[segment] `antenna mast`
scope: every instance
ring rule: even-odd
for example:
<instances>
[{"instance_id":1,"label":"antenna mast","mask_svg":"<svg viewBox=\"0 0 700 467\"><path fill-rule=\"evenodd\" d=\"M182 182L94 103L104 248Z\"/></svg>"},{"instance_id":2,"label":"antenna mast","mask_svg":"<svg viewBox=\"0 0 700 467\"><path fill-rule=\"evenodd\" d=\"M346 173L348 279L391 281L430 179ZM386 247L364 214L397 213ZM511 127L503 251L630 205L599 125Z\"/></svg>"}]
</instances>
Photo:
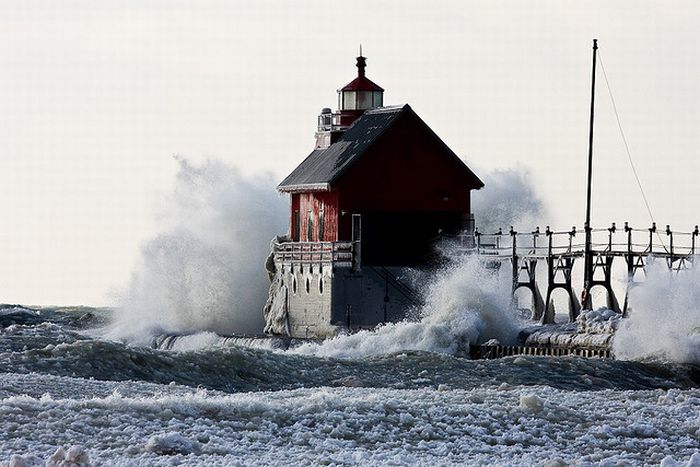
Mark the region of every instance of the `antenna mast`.
<instances>
[{"instance_id":1,"label":"antenna mast","mask_svg":"<svg viewBox=\"0 0 700 467\"><path fill-rule=\"evenodd\" d=\"M592 241L591 214L591 197L592 175L593 147L594 115L596 69L597 48L597 39L593 39L592 77L590 109L589 136L588 161L587 184L586 217L584 226L585 230L584 272L584 289L582 295L582 308L589 311L592 307L592 302L590 292L593 280L593 264Z\"/></svg>"}]
</instances>

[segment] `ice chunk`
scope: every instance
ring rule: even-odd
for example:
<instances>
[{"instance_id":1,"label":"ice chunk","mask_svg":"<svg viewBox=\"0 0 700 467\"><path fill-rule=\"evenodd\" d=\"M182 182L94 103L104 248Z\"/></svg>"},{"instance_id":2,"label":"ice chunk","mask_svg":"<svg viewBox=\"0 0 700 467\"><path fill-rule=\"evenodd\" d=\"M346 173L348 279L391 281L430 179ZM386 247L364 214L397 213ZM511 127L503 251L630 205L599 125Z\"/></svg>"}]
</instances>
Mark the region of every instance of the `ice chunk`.
<instances>
[{"instance_id":1,"label":"ice chunk","mask_svg":"<svg viewBox=\"0 0 700 467\"><path fill-rule=\"evenodd\" d=\"M354 376L348 376L336 379L331 382L333 386L354 387L362 387L365 385L362 380Z\"/></svg>"},{"instance_id":2,"label":"ice chunk","mask_svg":"<svg viewBox=\"0 0 700 467\"><path fill-rule=\"evenodd\" d=\"M81 446L71 446L67 451L62 447L58 447L56 451L46 460L45 467L91 467L89 456L85 448Z\"/></svg>"},{"instance_id":3,"label":"ice chunk","mask_svg":"<svg viewBox=\"0 0 700 467\"><path fill-rule=\"evenodd\" d=\"M44 462L34 456L28 456L12 455L9 462L8 467L44 467Z\"/></svg>"},{"instance_id":4,"label":"ice chunk","mask_svg":"<svg viewBox=\"0 0 700 467\"><path fill-rule=\"evenodd\" d=\"M171 432L164 435L160 435L152 436L147 442L145 446L145 451L165 455L183 454L198 453L200 448L199 443L188 439L184 437L178 432Z\"/></svg>"},{"instance_id":5,"label":"ice chunk","mask_svg":"<svg viewBox=\"0 0 700 467\"><path fill-rule=\"evenodd\" d=\"M696 451L690 458L687 462L680 461L676 461L672 456L668 456L664 458L661 462L661 467L700 467L700 451Z\"/></svg>"},{"instance_id":6,"label":"ice chunk","mask_svg":"<svg viewBox=\"0 0 700 467\"><path fill-rule=\"evenodd\" d=\"M533 412L539 412L543 409L544 405L542 400L536 395L532 394L524 394L520 396L520 407L527 409Z\"/></svg>"},{"instance_id":7,"label":"ice chunk","mask_svg":"<svg viewBox=\"0 0 700 467\"><path fill-rule=\"evenodd\" d=\"M559 458L555 458L548 461L543 464L543 467L567 467L568 465L563 459Z\"/></svg>"}]
</instances>

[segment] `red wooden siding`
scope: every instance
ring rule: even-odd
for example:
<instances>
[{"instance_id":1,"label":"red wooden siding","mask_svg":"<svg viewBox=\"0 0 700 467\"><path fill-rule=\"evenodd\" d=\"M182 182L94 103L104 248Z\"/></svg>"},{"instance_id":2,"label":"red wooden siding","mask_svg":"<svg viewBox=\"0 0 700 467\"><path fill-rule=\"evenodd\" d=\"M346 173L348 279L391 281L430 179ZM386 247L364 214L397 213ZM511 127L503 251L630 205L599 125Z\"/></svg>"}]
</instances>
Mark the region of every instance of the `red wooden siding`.
<instances>
[{"instance_id":1,"label":"red wooden siding","mask_svg":"<svg viewBox=\"0 0 700 467\"><path fill-rule=\"evenodd\" d=\"M294 233L295 211L299 211L299 225L300 241L338 241L338 192L332 191L330 192L317 192L292 194L292 231ZM321 210L323 213L323 221L324 227L323 238L319 238L319 223ZM308 237L309 228L308 219L311 212L312 225L311 238Z\"/></svg>"}]
</instances>

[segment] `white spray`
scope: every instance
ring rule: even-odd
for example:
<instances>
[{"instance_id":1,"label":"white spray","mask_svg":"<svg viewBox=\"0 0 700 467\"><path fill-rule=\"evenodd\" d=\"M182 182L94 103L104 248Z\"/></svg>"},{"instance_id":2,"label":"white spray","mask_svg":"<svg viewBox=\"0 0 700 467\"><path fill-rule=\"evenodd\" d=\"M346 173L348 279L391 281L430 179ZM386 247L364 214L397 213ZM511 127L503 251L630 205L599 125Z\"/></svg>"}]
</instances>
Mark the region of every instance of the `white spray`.
<instances>
[{"instance_id":1,"label":"white spray","mask_svg":"<svg viewBox=\"0 0 700 467\"><path fill-rule=\"evenodd\" d=\"M421 311L422 320L415 322L404 322L384 325L373 331L362 331L351 335L338 337L320 344L307 344L294 350L301 353L340 358L356 358L408 350L419 350L453 354L466 349L469 344L495 339L503 343L513 343L522 326L512 307L510 270L503 269L497 272L485 269L479 261L469 258L439 273L423 292L426 296L426 305ZM499 227L505 228L522 223L532 223L544 213L543 205L528 180L527 170L520 169L496 170L486 174L484 178L486 186L474 194L473 209L477 224L483 232L497 231Z\"/></svg>"},{"instance_id":2,"label":"white spray","mask_svg":"<svg viewBox=\"0 0 700 467\"><path fill-rule=\"evenodd\" d=\"M178 159L180 168L174 193L168 201L161 233L143 246L141 263L123 297L123 306L109 332L110 337L145 343L155 334L209 331L221 334L260 333L263 326L262 309L269 284L263 265L272 236L287 231L287 201L274 192L274 181L268 177L245 177L236 169L219 162L194 165L183 159ZM357 356L411 349L453 353L466 344L493 337L505 342L513 339L518 328L510 308L509 282L498 275L488 274L475 263L466 261L437 276L426 292L428 299L420 322L391 324L372 332L363 332L326 343L322 348L307 346L299 351L335 355ZM499 226L534 218L541 213L541 203L535 196L522 171L503 170L493 172L486 177L490 186L476 197L474 203L480 225Z\"/></svg>"},{"instance_id":3,"label":"white spray","mask_svg":"<svg viewBox=\"0 0 700 467\"><path fill-rule=\"evenodd\" d=\"M516 169L495 170L484 174L483 179L485 184L484 188L473 193L473 209L477 226L482 233L495 233L500 228L507 230L511 225L518 226L524 226L528 229L532 229L543 216L545 210L542 202L536 194L533 186L528 180L530 176L527 169L520 167Z\"/></svg>"},{"instance_id":4,"label":"white spray","mask_svg":"<svg viewBox=\"0 0 700 467\"><path fill-rule=\"evenodd\" d=\"M510 292L511 283L507 271L486 270L475 258L465 258L462 262L438 275L433 284L429 286L426 305L422 311L423 318L417 322L403 322L384 325L372 331L362 331L352 335L342 336L317 344L306 344L294 350L299 353L338 358L358 358L407 350L418 350L452 354L468 350L468 345L494 338L503 343L513 342L520 328L511 307Z\"/></svg>"},{"instance_id":5,"label":"white spray","mask_svg":"<svg viewBox=\"0 0 700 467\"><path fill-rule=\"evenodd\" d=\"M677 273L670 272L662 259L658 259L647 267L648 273L646 282L630 290L630 318L623 320L614 340L613 348L617 358L626 359L654 358L679 362L700 363L700 267Z\"/></svg>"},{"instance_id":6,"label":"white spray","mask_svg":"<svg viewBox=\"0 0 700 467\"><path fill-rule=\"evenodd\" d=\"M212 331L220 334L261 332L263 325L262 311L269 284L264 267L270 238L287 229L287 202L274 191L275 182L268 176L246 177L235 168L219 162L210 161L200 165L194 165L178 157L179 169L174 194L167 200L162 232L143 246L141 263L123 296L123 304L110 331L111 337L143 342L155 334L200 331Z\"/></svg>"}]
</instances>

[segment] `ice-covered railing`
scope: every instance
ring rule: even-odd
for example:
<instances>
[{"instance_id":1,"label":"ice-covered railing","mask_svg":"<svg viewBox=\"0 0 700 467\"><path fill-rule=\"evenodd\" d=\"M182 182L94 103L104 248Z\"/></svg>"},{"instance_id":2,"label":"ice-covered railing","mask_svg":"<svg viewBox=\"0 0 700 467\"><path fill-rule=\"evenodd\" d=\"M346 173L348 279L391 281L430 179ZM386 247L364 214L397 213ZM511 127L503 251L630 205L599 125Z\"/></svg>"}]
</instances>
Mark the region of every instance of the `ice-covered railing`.
<instances>
[{"instance_id":1,"label":"ice-covered railing","mask_svg":"<svg viewBox=\"0 0 700 467\"><path fill-rule=\"evenodd\" d=\"M534 258L544 258L563 255L582 256L585 249L585 231L574 226L568 231L553 231L548 225L543 232L538 226L532 232L518 232L512 226L508 232L499 231L491 234L480 232L476 228L474 233L464 233L456 237L456 247L466 252L495 257L527 256ZM700 253L697 248L697 240L699 232L697 224L690 232L673 231L668 224L664 230L658 230L655 223L647 229L633 228L626 222L621 230L614 223L608 228L591 228L591 247L594 252L607 255L622 256L633 254L672 258L693 256Z\"/></svg>"},{"instance_id":2,"label":"ice-covered railing","mask_svg":"<svg viewBox=\"0 0 700 467\"><path fill-rule=\"evenodd\" d=\"M343 124L342 120L342 116L340 112L331 112L330 109L324 109L318 118L318 131L321 132L344 130L350 126L347 124Z\"/></svg>"},{"instance_id":3,"label":"ice-covered railing","mask_svg":"<svg viewBox=\"0 0 700 467\"><path fill-rule=\"evenodd\" d=\"M579 230L574 227L567 231L553 231L548 225L543 232L539 227L530 232L517 232L512 226L506 234L501 230L493 234L484 234L475 229L473 233L458 236L455 248L443 250L452 254L469 254L481 257L487 266L499 269L506 262L512 267L513 293L522 288L530 290L533 299L532 318L547 324L554 322L554 314L549 304L554 290L561 289L569 296L569 320L575 320L581 308L592 309L591 288L602 287L606 290L606 308L626 314L628 307L628 292L632 286L645 280L648 266L653 258L664 261L670 271L678 272L691 269L695 265L698 254L697 245L699 230L697 224L691 232L673 231L668 224L664 230L658 230L655 223L645 229L632 228L627 222L621 230L613 223L610 227ZM620 262L615 259L620 257L627 269L627 286L623 307L619 305L613 289L612 265ZM584 278L580 302L572 280L572 272L579 259L583 259ZM544 261L546 269L546 298L541 294L536 267L540 259Z\"/></svg>"},{"instance_id":4,"label":"ice-covered railing","mask_svg":"<svg viewBox=\"0 0 700 467\"><path fill-rule=\"evenodd\" d=\"M337 265L356 266L355 261L359 261L359 255L356 254L356 242L285 242L274 244L274 250L275 260L282 263L309 264L324 263Z\"/></svg>"}]
</instances>

